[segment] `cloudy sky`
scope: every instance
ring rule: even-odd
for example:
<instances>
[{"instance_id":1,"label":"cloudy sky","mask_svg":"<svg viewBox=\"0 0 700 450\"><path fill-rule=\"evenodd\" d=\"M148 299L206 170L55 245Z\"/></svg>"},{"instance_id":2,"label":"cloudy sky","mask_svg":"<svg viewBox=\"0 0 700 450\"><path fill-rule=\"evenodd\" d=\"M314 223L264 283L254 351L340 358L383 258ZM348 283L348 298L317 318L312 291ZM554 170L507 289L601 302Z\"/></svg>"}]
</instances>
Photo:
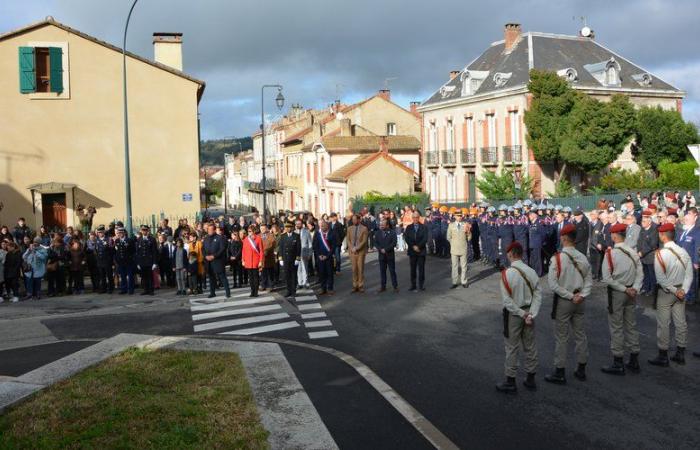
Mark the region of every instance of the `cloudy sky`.
<instances>
[{"instance_id":1,"label":"cloudy sky","mask_svg":"<svg viewBox=\"0 0 700 450\"><path fill-rule=\"evenodd\" d=\"M151 36L154 31L183 31L184 71L208 83L200 106L203 138L250 135L258 126L260 110L259 90L262 83L283 83L287 104L300 103L306 107L324 107L338 97L348 103L372 95L388 81L394 99L406 107L411 100L424 100L447 79L449 70L462 68L494 41L502 39L505 22L521 22L525 31L577 34L583 15L600 42L688 93L684 105L685 118L700 124L700 27L696 26L700 7L698 0L559 0L512 0L506 1L442 0L438 2L411 0L140 0L131 19L128 49L151 59L153 54ZM53 15L56 20L119 46L123 27L131 0L1 0L0 5L0 33ZM273 110L272 94L266 108Z\"/></svg>"}]
</instances>

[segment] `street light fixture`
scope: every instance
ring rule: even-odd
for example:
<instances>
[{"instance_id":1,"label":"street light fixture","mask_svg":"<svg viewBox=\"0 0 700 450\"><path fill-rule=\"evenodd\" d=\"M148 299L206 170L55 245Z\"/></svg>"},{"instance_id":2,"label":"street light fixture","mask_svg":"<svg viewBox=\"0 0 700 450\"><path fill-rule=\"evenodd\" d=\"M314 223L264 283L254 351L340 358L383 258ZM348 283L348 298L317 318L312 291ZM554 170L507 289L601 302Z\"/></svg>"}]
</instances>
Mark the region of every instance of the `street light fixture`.
<instances>
[{"instance_id":1,"label":"street light fixture","mask_svg":"<svg viewBox=\"0 0 700 450\"><path fill-rule=\"evenodd\" d=\"M278 94L275 100L277 107L281 110L284 105L284 97L282 93L283 86L276 84L273 85L263 85L261 89L261 122L260 129L261 127L262 150L262 176L263 206L263 219L266 224L267 222L267 206L266 183L266 167L265 144L265 127L264 104L264 92L266 88L278 88Z\"/></svg>"},{"instance_id":2,"label":"street light fixture","mask_svg":"<svg viewBox=\"0 0 700 450\"><path fill-rule=\"evenodd\" d=\"M131 15L138 0L134 0L129 11L125 25L124 30L122 51L123 61L123 99L124 121L124 142L125 164L125 187L126 229L128 233L133 233L132 220L131 187L130 180L130 166L129 145L128 122L127 84L126 63L126 45L127 33Z\"/></svg>"}]
</instances>

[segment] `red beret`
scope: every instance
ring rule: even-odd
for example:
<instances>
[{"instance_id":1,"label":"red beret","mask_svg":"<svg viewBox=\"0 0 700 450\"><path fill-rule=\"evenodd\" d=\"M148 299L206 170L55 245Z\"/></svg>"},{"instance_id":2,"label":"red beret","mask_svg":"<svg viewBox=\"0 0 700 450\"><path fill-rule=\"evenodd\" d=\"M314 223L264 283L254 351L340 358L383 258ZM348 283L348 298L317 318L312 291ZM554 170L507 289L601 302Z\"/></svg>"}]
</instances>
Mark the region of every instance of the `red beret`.
<instances>
[{"instance_id":1,"label":"red beret","mask_svg":"<svg viewBox=\"0 0 700 450\"><path fill-rule=\"evenodd\" d=\"M655 204L651 204L647 207L651 210L655 210L657 209L657 205Z\"/></svg>"},{"instance_id":2,"label":"red beret","mask_svg":"<svg viewBox=\"0 0 700 450\"><path fill-rule=\"evenodd\" d=\"M672 215L677 216L677 208L667 208L667 213L668 215Z\"/></svg>"},{"instance_id":3,"label":"red beret","mask_svg":"<svg viewBox=\"0 0 700 450\"><path fill-rule=\"evenodd\" d=\"M513 241L507 248L505 253L509 253L512 249L518 249L522 252L523 248L521 244L517 241Z\"/></svg>"},{"instance_id":4,"label":"red beret","mask_svg":"<svg viewBox=\"0 0 700 450\"><path fill-rule=\"evenodd\" d=\"M617 223L613 225L612 225L610 229L611 234L612 233L622 233L626 232L627 225L622 223Z\"/></svg>"},{"instance_id":5,"label":"red beret","mask_svg":"<svg viewBox=\"0 0 700 450\"><path fill-rule=\"evenodd\" d=\"M658 232L668 232L672 231L675 232L675 227L673 224L669 223L664 223L657 228Z\"/></svg>"},{"instance_id":6,"label":"red beret","mask_svg":"<svg viewBox=\"0 0 700 450\"><path fill-rule=\"evenodd\" d=\"M572 224L568 224L564 225L560 232L560 236L563 236L576 233L576 227Z\"/></svg>"},{"instance_id":7,"label":"red beret","mask_svg":"<svg viewBox=\"0 0 700 450\"><path fill-rule=\"evenodd\" d=\"M650 209L646 209L642 211L642 216L652 216L654 214Z\"/></svg>"}]
</instances>

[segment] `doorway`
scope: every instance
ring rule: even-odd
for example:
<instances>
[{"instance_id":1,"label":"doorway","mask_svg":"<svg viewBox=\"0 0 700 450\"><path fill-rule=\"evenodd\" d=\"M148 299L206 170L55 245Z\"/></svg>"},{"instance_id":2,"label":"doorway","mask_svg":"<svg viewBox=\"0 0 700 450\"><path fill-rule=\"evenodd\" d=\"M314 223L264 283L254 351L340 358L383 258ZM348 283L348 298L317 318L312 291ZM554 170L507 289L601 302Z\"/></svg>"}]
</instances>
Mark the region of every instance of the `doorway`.
<instances>
[{"instance_id":1,"label":"doorway","mask_svg":"<svg viewBox=\"0 0 700 450\"><path fill-rule=\"evenodd\" d=\"M64 230L67 226L66 203L66 193L54 193L52 194L41 194L43 225L49 230Z\"/></svg>"}]
</instances>

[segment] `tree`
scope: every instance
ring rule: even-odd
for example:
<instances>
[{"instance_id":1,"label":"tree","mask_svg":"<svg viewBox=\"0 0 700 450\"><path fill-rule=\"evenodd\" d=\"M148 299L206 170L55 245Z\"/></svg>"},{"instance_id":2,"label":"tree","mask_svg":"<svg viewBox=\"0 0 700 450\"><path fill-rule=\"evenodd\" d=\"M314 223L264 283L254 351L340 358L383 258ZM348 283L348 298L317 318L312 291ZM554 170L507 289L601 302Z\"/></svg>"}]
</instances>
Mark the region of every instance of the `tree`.
<instances>
[{"instance_id":1,"label":"tree","mask_svg":"<svg viewBox=\"0 0 700 450\"><path fill-rule=\"evenodd\" d=\"M533 189L534 181L530 176L522 176L520 180L520 184L516 186L516 178L513 170L505 167L500 175L490 171L485 171L482 175L481 179L477 180L477 187L482 194L489 200L501 200L508 199L527 198Z\"/></svg>"},{"instance_id":2,"label":"tree","mask_svg":"<svg viewBox=\"0 0 700 450\"><path fill-rule=\"evenodd\" d=\"M633 148L635 156L641 161L647 164L655 170L658 170L661 160L667 160L673 162L685 161L688 156L686 145L698 143L698 131L695 125L684 121L680 113L672 110L664 110L660 107L643 107L638 111L635 124L636 144Z\"/></svg>"}]
</instances>

